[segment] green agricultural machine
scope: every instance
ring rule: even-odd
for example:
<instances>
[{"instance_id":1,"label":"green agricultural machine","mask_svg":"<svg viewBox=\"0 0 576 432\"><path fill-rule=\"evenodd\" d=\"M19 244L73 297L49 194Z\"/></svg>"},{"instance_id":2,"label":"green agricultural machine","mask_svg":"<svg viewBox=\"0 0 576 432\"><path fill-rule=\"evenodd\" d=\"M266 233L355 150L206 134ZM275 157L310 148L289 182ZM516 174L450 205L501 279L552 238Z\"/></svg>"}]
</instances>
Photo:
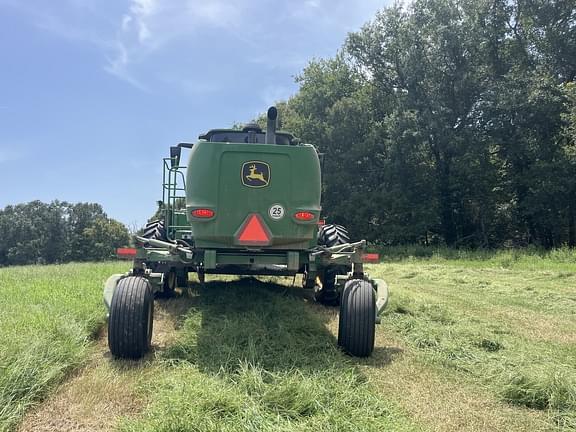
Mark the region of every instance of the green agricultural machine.
<instances>
[{"instance_id":1,"label":"green agricultural machine","mask_svg":"<svg viewBox=\"0 0 576 432\"><path fill-rule=\"evenodd\" d=\"M170 149L170 157L164 158L163 197L159 204L164 217L147 224L142 235L136 237L139 246L132 251L133 267L128 273L110 276L104 287L104 299L109 312L108 327L108 341L112 356L124 358L140 358L150 349L153 324L154 297L171 295L177 287L187 287L190 272L195 274L202 285L207 274L302 276L302 287L314 294L316 301L329 305L340 305L338 343L344 351L354 356L368 357L374 349L375 327L388 300L388 289L383 281L370 279L364 271L363 264L366 257L364 240L351 242L345 227L321 223L321 165L319 155L314 146L300 143L292 134L276 131L277 110L272 106L267 113L266 131L252 123L241 129L217 129L200 136L196 144L182 143ZM190 149L187 167L180 164L182 149Z\"/></svg>"}]
</instances>

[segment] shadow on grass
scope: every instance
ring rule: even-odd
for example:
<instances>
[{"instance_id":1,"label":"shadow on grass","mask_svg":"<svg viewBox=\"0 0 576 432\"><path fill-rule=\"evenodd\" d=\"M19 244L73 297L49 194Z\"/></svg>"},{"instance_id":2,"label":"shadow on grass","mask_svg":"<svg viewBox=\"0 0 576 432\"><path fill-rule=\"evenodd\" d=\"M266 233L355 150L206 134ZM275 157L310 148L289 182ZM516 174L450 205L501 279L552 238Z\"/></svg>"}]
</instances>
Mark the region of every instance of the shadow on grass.
<instances>
[{"instance_id":1,"label":"shadow on grass","mask_svg":"<svg viewBox=\"0 0 576 432\"><path fill-rule=\"evenodd\" d=\"M384 368L403 352L397 347L376 347L371 357L363 359L354 358L344 354L337 345L337 340L327 328L329 321L333 319L338 309L320 306L314 303L310 294L302 289L251 278L230 281L211 281L204 284L193 283L180 295L174 298L157 300L162 306L162 311L170 316L171 329L163 331L178 331L178 336L166 346L153 345L151 352L139 361L125 360L113 360L109 352L103 355L112 361L114 369L119 371L148 367L158 359L177 362L183 361L195 365L201 372L211 374L234 373L247 364L258 367L269 372L284 372L297 370L303 374L348 368L356 364ZM159 320L156 316L154 331L157 335Z\"/></svg>"},{"instance_id":2,"label":"shadow on grass","mask_svg":"<svg viewBox=\"0 0 576 432\"><path fill-rule=\"evenodd\" d=\"M181 310L173 305L165 309L175 313L174 320L181 325L176 340L154 353L164 370L146 387L151 395L151 404L141 418L126 421L120 429L126 432L190 430L201 431L273 430L292 431L345 430L379 431L384 430L413 430L409 422L393 405L379 397L354 360L341 352L327 326L334 318L335 310L312 305L302 289L253 279L227 282L210 282L202 286L194 283L183 297L172 301L182 304ZM377 349L374 360L389 365L396 353L390 349Z\"/></svg>"},{"instance_id":3,"label":"shadow on grass","mask_svg":"<svg viewBox=\"0 0 576 432\"><path fill-rule=\"evenodd\" d=\"M169 360L183 360L197 365L200 371L208 373L235 372L244 364L250 364L271 372L295 370L304 371L320 371L330 367L337 361L346 363L346 358L340 355L335 339L326 327L329 315L307 305L308 300L302 289L257 280L251 278L228 282L208 282L204 286L196 285L191 286L192 294L199 294L184 315L182 334L178 341L163 352L162 357Z\"/></svg>"},{"instance_id":4,"label":"shadow on grass","mask_svg":"<svg viewBox=\"0 0 576 432\"><path fill-rule=\"evenodd\" d=\"M366 358L360 359L356 359L356 363L371 367L380 368L384 367L391 364L395 360L404 353L403 349L396 347L380 347L376 346L371 356Z\"/></svg>"}]
</instances>

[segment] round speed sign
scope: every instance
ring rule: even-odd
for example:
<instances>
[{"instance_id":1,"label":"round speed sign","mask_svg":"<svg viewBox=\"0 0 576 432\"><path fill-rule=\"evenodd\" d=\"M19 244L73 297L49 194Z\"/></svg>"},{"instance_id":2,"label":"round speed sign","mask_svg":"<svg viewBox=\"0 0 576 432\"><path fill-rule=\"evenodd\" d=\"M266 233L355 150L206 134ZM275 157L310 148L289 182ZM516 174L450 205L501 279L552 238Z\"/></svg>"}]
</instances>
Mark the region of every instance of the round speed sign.
<instances>
[{"instance_id":1,"label":"round speed sign","mask_svg":"<svg viewBox=\"0 0 576 432\"><path fill-rule=\"evenodd\" d=\"M279 204L273 204L269 209L269 215L272 219L277 220L282 219L285 213L284 207Z\"/></svg>"}]
</instances>

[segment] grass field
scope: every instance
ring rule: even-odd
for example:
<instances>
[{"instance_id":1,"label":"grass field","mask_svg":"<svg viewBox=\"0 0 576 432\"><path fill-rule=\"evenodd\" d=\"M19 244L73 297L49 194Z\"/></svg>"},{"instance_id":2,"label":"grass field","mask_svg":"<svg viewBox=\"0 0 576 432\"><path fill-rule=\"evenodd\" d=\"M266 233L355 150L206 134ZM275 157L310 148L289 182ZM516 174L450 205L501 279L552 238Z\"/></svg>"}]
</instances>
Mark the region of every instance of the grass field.
<instances>
[{"instance_id":1,"label":"grass field","mask_svg":"<svg viewBox=\"0 0 576 432\"><path fill-rule=\"evenodd\" d=\"M117 361L110 359L104 339L93 340L104 320L100 285L108 274L125 270L126 263L0 269L0 336L4 342L0 350L0 430L13 430L30 404L49 397L25 417L19 430L222 431L378 430L401 431L568 431L576 429L576 255L570 251L478 254L398 248L384 251L388 263L370 267L371 276L386 278L392 290L391 302L377 331L376 350L370 359L353 359L336 350L337 310L314 305L299 289L289 288L291 281L244 280L231 282L211 281L203 289L192 283L190 291L177 298L157 302L153 352L141 362Z\"/></svg>"},{"instance_id":2,"label":"grass field","mask_svg":"<svg viewBox=\"0 0 576 432\"><path fill-rule=\"evenodd\" d=\"M91 341L104 323L105 311L102 300L102 283L110 273L126 271L126 263L106 264L77 264L58 266L31 266L0 269L0 431L11 430L20 420L30 406L43 398L74 369L86 362Z\"/></svg>"}]
</instances>

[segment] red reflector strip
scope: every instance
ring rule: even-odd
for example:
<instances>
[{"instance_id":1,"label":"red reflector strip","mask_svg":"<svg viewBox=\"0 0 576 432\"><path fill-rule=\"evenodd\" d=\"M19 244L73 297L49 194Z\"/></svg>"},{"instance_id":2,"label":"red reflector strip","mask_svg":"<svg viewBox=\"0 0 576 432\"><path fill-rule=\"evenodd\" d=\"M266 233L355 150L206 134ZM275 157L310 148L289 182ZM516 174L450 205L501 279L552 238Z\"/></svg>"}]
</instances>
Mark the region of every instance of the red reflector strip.
<instances>
[{"instance_id":1,"label":"red reflector strip","mask_svg":"<svg viewBox=\"0 0 576 432\"><path fill-rule=\"evenodd\" d=\"M215 213L214 211L210 209L200 208L201 209L196 209L191 212L192 216L199 218L211 218L213 217Z\"/></svg>"},{"instance_id":2,"label":"red reflector strip","mask_svg":"<svg viewBox=\"0 0 576 432\"><path fill-rule=\"evenodd\" d=\"M295 213L294 217L298 220L303 221L309 221L314 219L315 217L315 215L313 213L305 211L303 211Z\"/></svg>"},{"instance_id":3,"label":"red reflector strip","mask_svg":"<svg viewBox=\"0 0 576 432\"><path fill-rule=\"evenodd\" d=\"M362 255L362 261L366 263L378 263L379 261L379 254L377 253L366 253Z\"/></svg>"},{"instance_id":4,"label":"red reflector strip","mask_svg":"<svg viewBox=\"0 0 576 432\"><path fill-rule=\"evenodd\" d=\"M258 215L252 214L243 225L236 237L239 244L252 245L268 245L270 242L270 235L268 232L264 223Z\"/></svg>"},{"instance_id":5,"label":"red reflector strip","mask_svg":"<svg viewBox=\"0 0 576 432\"><path fill-rule=\"evenodd\" d=\"M137 252L135 248L117 248L116 253L117 253L117 257L121 259L128 259L133 258L135 257Z\"/></svg>"}]
</instances>

